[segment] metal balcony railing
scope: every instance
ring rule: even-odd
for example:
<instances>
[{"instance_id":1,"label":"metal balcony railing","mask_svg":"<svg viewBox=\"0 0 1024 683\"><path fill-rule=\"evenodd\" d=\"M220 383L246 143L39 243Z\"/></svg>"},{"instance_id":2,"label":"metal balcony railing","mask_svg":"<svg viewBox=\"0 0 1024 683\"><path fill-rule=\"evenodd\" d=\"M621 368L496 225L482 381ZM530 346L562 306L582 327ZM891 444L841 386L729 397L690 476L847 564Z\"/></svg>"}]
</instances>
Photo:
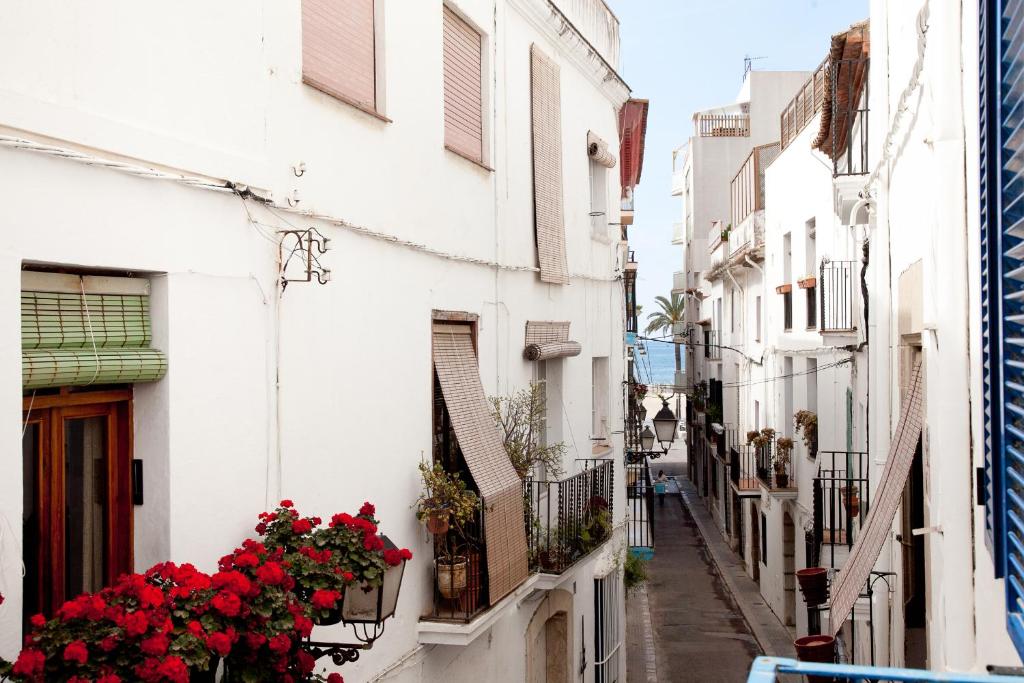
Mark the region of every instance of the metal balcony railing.
<instances>
[{"instance_id":1,"label":"metal balcony railing","mask_svg":"<svg viewBox=\"0 0 1024 683\"><path fill-rule=\"evenodd\" d=\"M628 526L627 530L628 544L630 548L649 549L654 547L653 534L654 484L648 461L645 457L641 462L625 465L627 505L628 509Z\"/></svg>"},{"instance_id":2,"label":"metal balcony railing","mask_svg":"<svg viewBox=\"0 0 1024 683\"><path fill-rule=\"evenodd\" d=\"M746 683L775 683L779 681L802 680L833 681L853 681L859 683L881 683L902 681L924 683L1018 683L1021 679L1020 675L1005 676L947 672L933 672L925 670L841 664L823 664L771 657L759 657L754 661Z\"/></svg>"},{"instance_id":3,"label":"metal balcony railing","mask_svg":"<svg viewBox=\"0 0 1024 683\"><path fill-rule=\"evenodd\" d=\"M694 114L695 133L699 137L748 137L750 133L750 118L748 114Z\"/></svg>"},{"instance_id":4,"label":"metal balcony railing","mask_svg":"<svg viewBox=\"0 0 1024 683\"><path fill-rule=\"evenodd\" d=\"M638 329L636 287L636 269L627 267L623 274L623 278L625 297L626 323L626 332L637 333ZM635 264L635 257L634 252L629 251L629 263Z\"/></svg>"},{"instance_id":5,"label":"metal balcony railing","mask_svg":"<svg viewBox=\"0 0 1024 683\"><path fill-rule=\"evenodd\" d=\"M820 299L819 316L821 333L850 332L856 330L856 309L855 311L857 271L858 261L835 261L823 260L820 267L820 276L817 283Z\"/></svg>"},{"instance_id":6,"label":"metal balcony railing","mask_svg":"<svg viewBox=\"0 0 1024 683\"><path fill-rule=\"evenodd\" d=\"M756 455L752 447L745 444L737 444L730 448L730 479L739 492L754 492L760 490L757 475Z\"/></svg>"},{"instance_id":7,"label":"metal balcony railing","mask_svg":"<svg viewBox=\"0 0 1024 683\"><path fill-rule=\"evenodd\" d=\"M614 482L613 461L606 459L588 459L582 461L584 470L560 481L537 481L529 478L523 481L527 536L531 570L546 573L560 574L573 565L577 560L595 549L611 536Z\"/></svg>"},{"instance_id":8,"label":"metal balcony railing","mask_svg":"<svg viewBox=\"0 0 1024 683\"><path fill-rule=\"evenodd\" d=\"M831 136L833 148L834 177L866 174L870 172L868 160L869 138L869 105L869 57L856 58L835 60L832 67L832 99Z\"/></svg>"},{"instance_id":9,"label":"metal balcony railing","mask_svg":"<svg viewBox=\"0 0 1024 683\"><path fill-rule=\"evenodd\" d=\"M813 517L814 553L820 553L809 566L824 566L836 568L837 551L845 547L848 552L852 548L856 535L862 527L868 512L870 497L869 458L867 452L820 451L817 458L819 467L813 486Z\"/></svg>"},{"instance_id":10,"label":"metal balcony railing","mask_svg":"<svg viewBox=\"0 0 1024 683\"><path fill-rule=\"evenodd\" d=\"M434 558L453 557L452 570L449 574L438 577L443 568L441 563L435 560L433 588L434 593L433 608L428 618L432 619L468 622L489 607L487 572L486 545L483 530L482 511L478 511L472 520L464 526L453 525L448 532L434 537Z\"/></svg>"}]
</instances>

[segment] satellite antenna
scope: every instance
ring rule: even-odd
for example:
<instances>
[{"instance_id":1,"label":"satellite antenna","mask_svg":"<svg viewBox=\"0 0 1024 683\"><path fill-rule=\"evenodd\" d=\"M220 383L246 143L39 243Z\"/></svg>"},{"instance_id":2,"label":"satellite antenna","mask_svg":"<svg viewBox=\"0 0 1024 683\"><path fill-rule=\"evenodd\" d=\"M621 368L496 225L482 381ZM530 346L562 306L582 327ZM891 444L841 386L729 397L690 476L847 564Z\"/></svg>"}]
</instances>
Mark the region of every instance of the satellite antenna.
<instances>
[{"instance_id":1,"label":"satellite antenna","mask_svg":"<svg viewBox=\"0 0 1024 683\"><path fill-rule=\"evenodd\" d=\"M759 60L766 59L766 56L762 56L752 57L748 53L744 58L744 79L748 73L753 70L753 62Z\"/></svg>"}]
</instances>

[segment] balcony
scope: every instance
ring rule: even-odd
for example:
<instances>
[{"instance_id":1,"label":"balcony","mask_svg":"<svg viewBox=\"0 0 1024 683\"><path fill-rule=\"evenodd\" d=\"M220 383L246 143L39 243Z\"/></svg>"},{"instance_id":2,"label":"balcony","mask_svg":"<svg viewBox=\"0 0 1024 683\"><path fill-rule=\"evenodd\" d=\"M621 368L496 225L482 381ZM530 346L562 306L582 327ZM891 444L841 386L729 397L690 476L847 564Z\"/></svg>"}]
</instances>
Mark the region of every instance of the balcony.
<instances>
[{"instance_id":1,"label":"balcony","mask_svg":"<svg viewBox=\"0 0 1024 683\"><path fill-rule=\"evenodd\" d=\"M729 456L730 472L730 478L734 491L740 496L760 496L760 486L757 475L756 455L753 448L747 444L736 443L730 450Z\"/></svg>"},{"instance_id":2,"label":"balcony","mask_svg":"<svg viewBox=\"0 0 1024 683\"><path fill-rule=\"evenodd\" d=\"M636 267L635 254L631 249L628 254L628 260L623 275L626 318L626 332L634 334L638 333L637 307L636 294Z\"/></svg>"},{"instance_id":3,"label":"balcony","mask_svg":"<svg viewBox=\"0 0 1024 683\"><path fill-rule=\"evenodd\" d=\"M781 141L781 149L785 149L803 130L822 109L828 84L826 67L828 63L827 57L819 66L797 94L790 102L780 115Z\"/></svg>"},{"instance_id":4,"label":"balcony","mask_svg":"<svg viewBox=\"0 0 1024 683\"><path fill-rule=\"evenodd\" d=\"M685 223L684 222L675 222L673 225L673 230L672 245L684 245L686 240Z\"/></svg>"},{"instance_id":5,"label":"balcony","mask_svg":"<svg viewBox=\"0 0 1024 683\"><path fill-rule=\"evenodd\" d=\"M685 172L681 167L673 170L671 181L671 196L682 196L685 191Z\"/></svg>"},{"instance_id":6,"label":"balcony","mask_svg":"<svg viewBox=\"0 0 1024 683\"><path fill-rule=\"evenodd\" d=\"M867 515L870 498L869 459L866 452L824 451L818 453L818 472L813 483L813 525L814 547L819 557L809 559L808 566L840 567L852 548L856 535L862 527Z\"/></svg>"},{"instance_id":7,"label":"balcony","mask_svg":"<svg viewBox=\"0 0 1024 683\"><path fill-rule=\"evenodd\" d=\"M855 337L857 326L857 279L858 261L836 261L822 260L817 287L819 291L819 307L820 331L822 335L837 335L841 337Z\"/></svg>"},{"instance_id":8,"label":"balcony","mask_svg":"<svg viewBox=\"0 0 1024 683\"><path fill-rule=\"evenodd\" d=\"M833 177L865 175L870 172L868 157L868 128L869 102L868 82L869 58L838 59L833 67L836 71L832 84L832 137L829 150L833 159Z\"/></svg>"},{"instance_id":9,"label":"balcony","mask_svg":"<svg viewBox=\"0 0 1024 683\"><path fill-rule=\"evenodd\" d=\"M683 294L686 290L686 272L682 270L676 270L672 275L672 294Z\"/></svg>"},{"instance_id":10,"label":"balcony","mask_svg":"<svg viewBox=\"0 0 1024 683\"><path fill-rule=\"evenodd\" d=\"M732 180L730 186L731 210L731 222L732 226L739 226L750 214L764 209L765 171L768 165L777 157L781 150L780 143L776 142L754 148Z\"/></svg>"},{"instance_id":11,"label":"balcony","mask_svg":"<svg viewBox=\"0 0 1024 683\"><path fill-rule=\"evenodd\" d=\"M531 571L547 574L561 574L571 567L581 558L601 546L611 536L614 483L613 461L609 460L584 460L584 470L560 481L539 481L528 479L524 481L524 504Z\"/></svg>"},{"instance_id":12,"label":"balcony","mask_svg":"<svg viewBox=\"0 0 1024 683\"><path fill-rule=\"evenodd\" d=\"M748 114L706 114L695 114L693 118L696 137L750 137L750 118Z\"/></svg>"},{"instance_id":13,"label":"balcony","mask_svg":"<svg viewBox=\"0 0 1024 683\"><path fill-rule=\"evenodd\" d=\"M761 486L771 492L784 493L796 493L796 481L791 475L792 463L790 458L781 458L777 451L776 440L774 436L767 445L760 446L752 443L750 447L754 454L756 474Z\"/></svg>"},{"instance_id":14,"label":"balcony","mask_svg":"<svg viewBox=\"0 0 1024 683\"><path fill-rule=\"evenodd\" d=\"M448 556L449 551L466 560L465 575L465 587L461 589L455 584L458 580L456 571L439 579L439 565L435 562L433 586L434 594L432 611L425 619L467 623L489 608L487 577L486 545L483 530L482 511L478 511L472 520L460 529L452 529L446 534L434 535L434 557Z\"/></svg>"},{"instance_id":15,"label":"balcony","mask_svg":"<svg viewBox=\"0 0 1024 683\"><path fill-rule=\"evenodd\" d=\"M721 332L718 330L704 330L704 357L711 360L721 360L722 356L721 337Z\"/></svg>"}]
</instances>

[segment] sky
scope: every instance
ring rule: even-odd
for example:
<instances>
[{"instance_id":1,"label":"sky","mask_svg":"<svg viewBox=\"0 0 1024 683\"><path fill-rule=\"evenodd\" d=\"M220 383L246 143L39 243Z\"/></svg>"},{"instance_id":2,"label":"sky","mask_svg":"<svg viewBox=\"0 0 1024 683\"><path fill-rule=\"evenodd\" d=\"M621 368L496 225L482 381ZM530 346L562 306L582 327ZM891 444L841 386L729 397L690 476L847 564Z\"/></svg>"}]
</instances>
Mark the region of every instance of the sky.
<instances>
[{"instance_id":1,"label":"sky","mask_svg":"<svg viewBox=\"0 0 1024 683\"><path fill-rule=\"evenodd\" d=\"M621 54L620 74L632 89L633 97L650 99L644 164L640 183L635 193L635 221L629 230L630 247L635 250L638 263L638 302L644 306L643 319L655 309L654 296L670 296L673 272L682 269L682 248L671 244L673 223L681 220L680 198L671 196L672 150L686 142L692 130L691 116L694 111L734 101L742 82L745 56L761 57L752 63L757 70L813 70L826 55L831 35L868 16L868 0L605 0L620 20Z\"/></svg>"}]
</instances>

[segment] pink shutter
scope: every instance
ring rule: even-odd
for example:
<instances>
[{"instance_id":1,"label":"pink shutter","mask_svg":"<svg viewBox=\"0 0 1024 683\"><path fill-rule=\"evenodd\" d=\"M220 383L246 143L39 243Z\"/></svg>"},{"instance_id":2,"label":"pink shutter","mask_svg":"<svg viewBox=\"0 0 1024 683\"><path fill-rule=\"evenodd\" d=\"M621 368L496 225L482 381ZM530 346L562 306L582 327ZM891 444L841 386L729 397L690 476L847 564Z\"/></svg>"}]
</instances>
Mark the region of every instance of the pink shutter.
<instances>
[{"instance_id":1,"label":"pink shutter","mask_svg":"<svg viewBox=\"0 0 1024 683\"><path fill-rule=\"evenodd\" d=\"M482 42L481 35L445 6L443 13L443 33L445 146L477 162L483 162L482 108L482 77L481 56Z\"/></svg>"},{"instance_id":2,"label":"pink shutter","mask_svg":"<svg viewBox=\"0 0 1024 683\"><path fill-rule=\"evenodd\" d=\"M304 82L332 96L372 110L376 108L375 86L376 82L375 63L374 0L302 0L302 69Z\"/></svg>"}]
</instances>

